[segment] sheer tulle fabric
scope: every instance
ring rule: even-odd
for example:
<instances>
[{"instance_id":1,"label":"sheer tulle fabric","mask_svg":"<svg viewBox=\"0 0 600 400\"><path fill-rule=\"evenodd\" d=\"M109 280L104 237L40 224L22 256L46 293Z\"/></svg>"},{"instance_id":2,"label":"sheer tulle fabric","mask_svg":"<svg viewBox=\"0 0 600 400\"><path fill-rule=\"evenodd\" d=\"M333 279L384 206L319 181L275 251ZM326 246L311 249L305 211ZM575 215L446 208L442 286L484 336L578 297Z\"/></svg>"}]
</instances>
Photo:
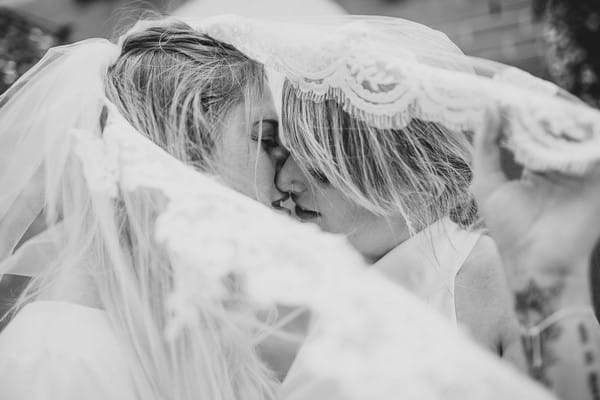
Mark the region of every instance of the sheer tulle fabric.
<instances>
[{"instance_id":1,"label":"sheer tulle fabric","mask_svg":"<svg viewBox=\"0 0 600 400\"><path fill-rule=\"evenodd\" d=\"M11 87L0 99L0 222L0 274L9 272L21 273L20 268L31 269L30 256L23 254L33 247L30 243L22 248L17 257L29 260L19 267L14 259L7 259L15 250L21 239L37 217L45 210L48 219L55 222L59 217L61 205L56 203L59 194L51 191L60 189L59 183L66 171L70 138L67 132L71 129L93 130L99 128L97 116L102 105L100 101L104 93L103 81L98 77L118 55L118 50L106 40L91 40L79 44L51 49L43 59ZM51 242L60 239L59 225L52 224L52 231L36 237L35 241ZM47 251L53 246L47 244ZM45 257L40 260L52 261Z\"/></svg>"},{"instance_id":2,"label":"sheer tulle fabric","mask_svg":"<svg viewBox=\"0 0 600 400\"><path fill-rule=\"evenodd\" d=\"M328 380L340 386L340 398L396 398L400 393L405 398L447 398L447 393L461 393L457 398L503 398L513 392L525 394L531 398L546 398L545 393L483 353L470 344L421 303L391 283L368 271L358 255L339 237L323 234L315 227L294 222L222 186L212 178L185 167L138 134L117 113L111 112L112 116L101 140L89 134L79 136L79 152L88 181L94 187L94 176L105 176L97 169L119 170L118 178L114 183L120 191L157 190L165 196L167 204L156 220L154 240L166 249L174 271L174 287L168 303L171 315L166 333L170 340L177 338L188 327L198 324L198 310L205 309L207 304L218 304L236 299L235 307L226 309L224 317L234 322L252 317L240 311L249 304L265 309L274 303L305 306L312 310L317 331L303 351L302 365L316 377L298 391L310 390ZM227 281L233 275L240 284L233 299ZM111 154L120 153L117 164L111 163ZM100 153L106 156L100 164L85 161L100 159ZM105 186L106 193L115 192L111 186ZM292 398L302 393L289 393Z\"/></svg>"},{"instance_id":3,"label":"sheer tulle fabric","mask_svg":"<svg viewBox=\"0 0 600 400\"><path fill-rule=\"evenodd\" d=\"M118 54L118 48L105 41L90 41L53 51L7 95L1 98L0 121L0 242L8 244L0 256L5 271L36 265L34 290L66 274L88 274L93 280L131 371L133 391L138 399L266 399L274 397L275 385L254 351L257 339L266 328L276 332L278 327L266 327L257 313L278 303L309 308L317 329L303 350L302 367L311 378L285 397L326 397L317 387L332 382L340 391L335 397L350 399L504 399L510 397L546 400L548 393L477 348L413 296L365 268L362 260L342 238L321 233L316 227L297 223L221 185L215 178L200 173L174 159L135 130L104 96L103 85L106 69ZM20 370L0 356L2 387L9 391L12 384L55 385L55 381L28 379L27 370ZM32 220L42 213L46 228L19 246ZM39 393L55 393L70 389L66 380L67 387L40 389Z\"/></svg>"},{"instance_id":4,"label":"sheer tulle fabric","mask_svg":"<svg viewBox=\"0 0 600 400\"><path fill-rule=\"evenodd\" d=\"M121 158L144 157L146 147L104 146L102 136L111 137L111 123L118 113L103 94L107 67L119 56L119 48L106 40L91 40L51 50L45 58L0 99L0 242L4 246L0 255L0 273L31 274L34 278L21 302L36 300L39 292L66 276L85 276L91 285L83 291L97 291L100 303L122 346L119 350L131 369L131 390L139 399L188 398L235 399L240 398L263 399L273 397L273 380L254 352L254 340L262 331L250 305L229 311L217 300L202 302L202 309L186 308L197 319L178 330L168 342L165 337L168 321L176 321L185 309L167 304L176 283L177 256L158 244L155 237L162 213L168 214L166 192L142 185L146 176L154 176L157 180L169 172L156 166L161 160L140 165L138 170L123 170ZM54 381L38 374L30 377L32 385L67 385L67 387L41 388L35 393L67 393L69 388L67 380ZM20 370L1 357L3 388L27 374L27 364ZM216 286L212 279L198 280L197 290L202 292ZM127 173L135 175L137 184L130 183Z\"/></svg>"}]
</instances>

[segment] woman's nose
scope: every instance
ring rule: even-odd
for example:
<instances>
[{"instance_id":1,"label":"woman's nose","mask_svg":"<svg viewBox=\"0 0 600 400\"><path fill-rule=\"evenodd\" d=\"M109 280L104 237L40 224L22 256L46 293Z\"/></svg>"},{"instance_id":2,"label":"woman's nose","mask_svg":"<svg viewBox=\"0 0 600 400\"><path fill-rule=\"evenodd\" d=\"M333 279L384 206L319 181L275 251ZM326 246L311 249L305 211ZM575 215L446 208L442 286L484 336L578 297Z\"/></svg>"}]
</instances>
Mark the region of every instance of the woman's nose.
<instances>
[{"instance_id":1,"label":"woman's nose","mask_svg":"<svg viewBox=\"0 0 600 400\"><path fill-rule=\"evenodd\" d=\"M292 157L287 157L278 170L276 174L275 184L278 190L288 193L295 194L300 194L306 190L306 186L302 172L297 164Z\"/></svg>"},{"instance_id":2,"label":"woman's nose","mask_svg":"<svg viewBox=\"0 0 600 400\"><path fill-rule=\"evenodd\" d=\"M272 150L270 155L272 159L273 162L277 168L281 168L281 166L285 163L289 156L289 151L282 146L279 146Z\"/></svg>"}]
</instances>

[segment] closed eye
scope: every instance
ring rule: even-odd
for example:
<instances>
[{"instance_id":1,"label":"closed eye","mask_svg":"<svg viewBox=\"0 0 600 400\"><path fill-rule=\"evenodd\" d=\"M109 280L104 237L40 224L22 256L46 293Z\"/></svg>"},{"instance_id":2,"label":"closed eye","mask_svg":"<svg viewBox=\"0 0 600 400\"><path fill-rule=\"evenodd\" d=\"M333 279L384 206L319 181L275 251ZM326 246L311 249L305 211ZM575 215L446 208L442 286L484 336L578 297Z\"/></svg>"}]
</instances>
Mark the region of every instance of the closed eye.
<instances>
[{"instance_id":1,"label":"closed eye","mask_svg":"<svg viewBox=\"0 0 600 400\"><path fill-rule=\"evenodd\" d=\"M251 139L256 142L260 140L262 148L269 154L282 145L279 143L278 132L278 122L275 120L263 120L255 123L252 130Z\"/></svg>"},{"instance_id":2,"label":"closed eye","mask_svg":"<svg viewBox=\"0 0 600 400\"><path fill-rule=\"evenodd\" d=\"M310 175L320 183L325 185L330 183L324 173L316 169L310 168L308 171Z\"/></svg>"}]
</instances>

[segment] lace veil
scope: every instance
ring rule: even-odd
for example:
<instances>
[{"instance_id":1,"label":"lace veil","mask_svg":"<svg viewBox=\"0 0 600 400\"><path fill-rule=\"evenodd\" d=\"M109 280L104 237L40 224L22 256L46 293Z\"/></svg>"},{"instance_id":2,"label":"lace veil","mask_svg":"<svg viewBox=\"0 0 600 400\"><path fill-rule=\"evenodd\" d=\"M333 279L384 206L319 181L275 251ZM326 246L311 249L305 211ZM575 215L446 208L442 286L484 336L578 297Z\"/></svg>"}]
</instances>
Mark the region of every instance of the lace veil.
<instances>
[{"instance_id":1,"label":"lace veil","mask_svg":"<svg viewBox=\"0 0 600 400\"><path fill-rule=\"evenodd\" d=\"M220 16L192 23L218 39L230 43L281 74L292 83L298 95L314 101L335 100L351 115L376 127L402 129L414 118L437 123L449 129L476 133L486 128L485 115L488 109L502 114L504 122L505 144L515 154L517 161L530 169L544 171L550 170L579 174L597 162L600 155L600 115L555 85L516 68L491 61L466 56L442 33L417 23L396 18L347 16L266 21L233 16Z\"/></svg>"},{"instance_id":2,"label":"lace veil","mask_svg":"<svg viewBox=\"0 0 600 400\"><path fill-rule=\"evenodd\" d=\"M104 95L105 69L118 57L118 47L101 39L54 49L0 100L0 272L48 276L61 271L103 273L96 265L111 265L119 280L153 280L152 275L138 275L140 265L150 263L157 269L169 267L172 274L166 283L168 294L165 304L155 304L135 321L153 318L166 321L159 341L144 344L150 334L141 326L142 343L135 350L160 365L173 360L155 360L161 353L152 351L168 344L175 354L189 355L190 348L199 349L204 361L170 370L176 376L193 376L198 383L192 396L207 398L269 398L269 388L260 386L261 365L253 357L256 327L263 325L255 313L276 303L309 307L319 324L319 336L312 339L304 358L311 380L288 396L302 396L324 383L337 389L326 398L363 399L462 399L548 398L547 393L479 349L413 296L365 268L363 262L342 238L322 233L317 228L290 220L221 185L215 178L195 171L164 152L132 127ZM306 58L287 57L292 47L266 46L266 42L254 51L236 40L262 37L258 24L249 30L249 20L205 25L218 39L228 38L250 55L289 73L306 96L336 96L347 101L347 108L384 127L405 124L406 115L378 111L381 104L393 111L398 100L409 101L414 112L425 112L425 101L443 108L445 119L474 128L481 105L453 90L440 93L446 97L424 96L427 80L416 80L415 92L394 92L394 80L375 65L354 71L349 64L339 75L336 71L345 59L336 50L351 44L334 41L328 57L306 51ZM169 384L174 375L157 373L153 376L162 382L143 381L141 399L160 397L157 387L170 388L174 398L185 398L185 388ZM445 71L418 70L409 50L398 49L398 66L389 73L445 75ZM596 114L562 101L562 115L596 118ZM131 302L115 302L115 310L136 301L126 290L121 297ZM458 59L448 74L471 69ZM307 79L301 78L313 62L322 65ZM359 82L355 92L347 90L344 81ZM567 122L576 127L580 120L554 121L562 128ZM448 107L452 98L465 107ZM221 394L234 380L232 392ZM442 86L432 86L435 95ZM463 71L466 80L475 79Z\"/></svg>"}]
</instances>

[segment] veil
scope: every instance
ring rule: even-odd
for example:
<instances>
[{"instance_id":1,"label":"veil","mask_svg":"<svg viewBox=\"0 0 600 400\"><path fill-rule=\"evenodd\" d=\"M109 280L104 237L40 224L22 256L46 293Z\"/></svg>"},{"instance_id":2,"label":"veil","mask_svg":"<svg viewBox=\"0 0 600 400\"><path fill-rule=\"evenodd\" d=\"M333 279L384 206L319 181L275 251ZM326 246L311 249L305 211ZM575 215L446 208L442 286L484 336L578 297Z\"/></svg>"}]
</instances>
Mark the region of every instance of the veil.
<instances>
[{"instance_id":1,"label":"veil","mask_svg":"<svg viewBox=\"0 0 600 400\"><path fill-rule=\"evenodd\" d=\"M69 156L68 149L71 139L69 132L73 129L97 131L100 127L98 118L104 94L103 81L98 78L118 56L119 50L107 40L92 40L51 49L41 61L30 70L0 97L0 189L0 274L11 273L35 275L35 267L52 261L57 255L53 250L52 242L61 240L62 223L56 223L62 212L56 203L59 193L49 193L52 189L57 190ZM48 228L24 245L19 252L15 252L23 237L43 210L49 222Z\"/></svg>"},{"instance_id":2,"label":"veil","mask_svg":"<svg viewBox=\"0 0 600 400\"><path fill-rule=\"evenodd\" d=\"M402 129L414 119L438 123L449 129L477 133L486 128L485 115L488 110L502 114L504 122L504 144L526 168L538 171L559 171L566 174L581 174L598 162L600 154L600 114L555 85L516 68L487 60L466 56L442 33L420 24L396 18L355 16L293 18L277 21L249 19L235 16L219 16L189 23L220 40L231 44L284 76L293 86L298 96L315 101L334 100L349 114L378 128Z\"/></svg>"},{"instance_id":3,"label":"veil","mask_svg":"<svg viewBox=\"0 0 600 400\"><path fill-rule=\"evenodd\" d=\"M319 334L313 337L302 358L312 377L311 384L286 394L286 398L302 397L320 385L336 388L327 398L360 399L397 399L504 399L510 396L541 400L551 398L545 391L470 343L468 339L410 294L371 271L343 239L284 217L222 185L216 178L197 171L179 162L135 130L104 95L103 83L106 69L118 55L118 47L105 40L93 40L51 50L44 59L0 99L0 273L13 272L48 278L54 274L91 272L112 281L128 283L117 287L115 299L104 299L115 324L131 328L130 352L145 371L135 378L141 399L159 398L167 387L172 398L265 399L273 397L273 386L254 352L258 331L265 328L257 313L277 303L308 307L319 324ZM354 111L357 103L340 88L319 92L326 79L349 79L355 74L327 77L315 73L309 81L296 83L308 96L348 96L348 108ZM378 112L375 101L372 109L362 111L373 123L400 124L405 117L389 118ZM271 47L270 58L259 58L284 70L295 65L278 59L276 47ZM206 26L211 33L222 39L230 26L221 22ZM166 292L164 299L135 286L138 281L154 282L150 289ZM0 377L12 367L0 358ZM252 38L240 21L238 37ZM387 78L376 72L374 79L386 88ZM163 281L152 274L168 269ZM151 327L164 328L154 337ZM151 366L172 366L152 371ZM239 45L255 58L259 55ZM188 364L173 364L178 360L188 360ZM231 287L232 276L238 284Z\"/></svg>"},{"instance_id":4,"label":"veil","mask_svg":"<svg viewBox=\"0 0 600 400\"><path fill-rule=\"evenodd\" d=\"M239 306L227 309L214 299L216 289L226 290L214 276L187 281L175 271L191 262L178 252L178 248L197 249L193 232L178 227L182 219L193 220L194 213L211 213L194 204L186 187L193 172L159 150L129 125L105 95L107 70L120 54L120 48L107 40L87 40L68 46L51 49L41 61L0 98L0 274L10 273L31 276L32 280L15 308L36 299L43 290L68 276L90 282L85 291L98 292L98 300L116 334L124 345L120 350L130 366L133 392L141 399L160 399L167 392L171 398L268 399L273 397L273 379L255 354L255 339L262 331L262 323L256 318L253 304L235 301L235 290L220 294ZM0 359L1 397L15 396L7 377L16 376L32 382L29 386L16 389L38 393L64 393L60 385L70 381L60 369L36 374L23 360ZM97 387L106 377L84 376L98 371L82 368L82 381L91 383L84 398L101 398L108 388ZM200 293L201 299L190 299L187 295L177 296L181 283L198 284L190 294ZM87 293L75 294L72 302L86 304ZM32 392L18 392L17 398L34 398ZM201 254L219 256L203 245ZM169 206L169 196L176 196L180 201ZM58 387L37 387L40 382ZM210 272L210 259L205 272ZM181 234L174 238L172 232Z\"/></svg>"}]
</instances>

